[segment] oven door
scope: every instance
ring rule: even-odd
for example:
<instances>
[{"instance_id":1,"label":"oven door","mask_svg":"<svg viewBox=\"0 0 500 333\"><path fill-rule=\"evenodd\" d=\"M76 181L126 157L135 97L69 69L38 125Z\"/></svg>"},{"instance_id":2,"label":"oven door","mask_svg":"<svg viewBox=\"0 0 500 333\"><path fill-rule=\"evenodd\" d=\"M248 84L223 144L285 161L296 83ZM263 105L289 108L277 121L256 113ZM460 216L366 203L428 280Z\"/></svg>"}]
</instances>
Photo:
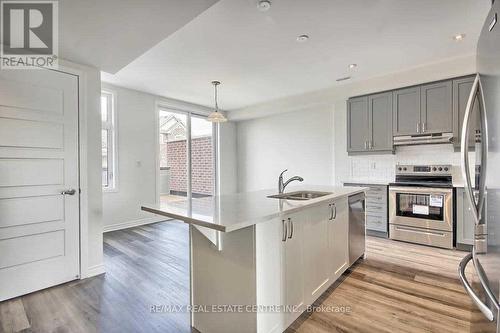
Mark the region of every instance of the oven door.
<instances>
[{"instance_id":1,"label":"oven door","mask_svg":"<svg viewBox=\"0 0 500 333\"><path fill-rule=\"evenodd\" d=\"M453 190L451 189L416 187L391 187L389 189L389 223L413 227L445 231L453 231L453 205L452 201L453 195Z\"/></svg>"}]
</instances>

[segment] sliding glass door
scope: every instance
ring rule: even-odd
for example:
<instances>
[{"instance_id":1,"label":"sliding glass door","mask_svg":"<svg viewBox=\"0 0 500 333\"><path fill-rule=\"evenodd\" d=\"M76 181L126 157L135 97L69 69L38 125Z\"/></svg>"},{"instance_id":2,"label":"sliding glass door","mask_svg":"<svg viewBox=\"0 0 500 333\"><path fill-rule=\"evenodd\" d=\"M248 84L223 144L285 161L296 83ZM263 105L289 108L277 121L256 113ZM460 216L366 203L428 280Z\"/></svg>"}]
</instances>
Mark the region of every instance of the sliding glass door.
<instances>
[{"instance_id":1,"label":"sliding glass door","mask_svg":"<svg viewBox=\"0 0 500 333\"><path fill-rule=\"evenodd\" d=\"M215 142L215 128L214 124L207 122L203 116L160 108L159 113L159 182L158 186L159 192L159 201L170 203L183 200L190 197L197 198L210 197L214 195L216 182L215 175L216 157Z\"/></svg>"},{"instance_id":2,"label":"sliding glass door","mask_svg":"<svg viewBox=\"0 0 500 333\"><path fill-rule=\"evenodd\" d=\"M214 131L214 124L206 121L206 117L202 117L195 115L191 115L191 192L193 197L197 198L202 197L213 196L215 192L215 176Z\"/></svg>"}]
</instances>

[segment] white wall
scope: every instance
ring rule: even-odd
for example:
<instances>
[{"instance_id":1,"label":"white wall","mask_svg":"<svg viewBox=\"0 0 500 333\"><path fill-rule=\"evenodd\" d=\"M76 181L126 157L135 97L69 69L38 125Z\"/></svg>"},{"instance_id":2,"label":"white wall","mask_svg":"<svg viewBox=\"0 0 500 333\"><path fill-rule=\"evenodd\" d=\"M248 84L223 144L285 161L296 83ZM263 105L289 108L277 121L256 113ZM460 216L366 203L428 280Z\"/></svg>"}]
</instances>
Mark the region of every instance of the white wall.
<instances>
[{"instance_id":1,"label":"white wall","mask_svg":"<svg viewBox=\"0 0 500 333\"><path fill-rule=\"evenodd\" d=\"M237 192L237 154L236 131L236 124L232 122L228 122L220 124L219 153L220 156L219 161L219 188L221 194L229 194Z\"/></svg>"},{"instance_id":2,"label":"white wall","mask_svg":"<svg viewBox=\"0 0 500 333\"><path fill-rule=\"evenodd\" d=\"M278 175L282 170L287 169L286 178L295 175L301 175L304 179L304 184L319 185L331 184L333 173L333 115L332 108L325 107L316 110L312 113L306 112L297 112L275 115L270 117L240 122L237 125L237 134L238 146L237 150L238 162L238 190L242 192L256 190L264 188L277 188Z\"/></svg>"},{"instance_id":3,"label":"white wall","mask_svg":"<svg viewBox=\"0 0 500 333\"><path fill-rule=\"evenodd\" d=\"M118 178L118 190L113 192L103 192L103 216L104 230L109 231L147 223L165 219L140 210L142 204L154 204L156 200L156 146L158 138L156 134L157 118L157 103L174 106L177 110L195 111L201 113L208 113L210 109L187 103L165 99L157 96L104 83L101 87L116 93L117 134ZM234 124L227 123L222 125L220 133L220 165L222 177L220 181L221 190L227 193L235 191L236 185L235 137Z\"/></svg>"},{"instance_id":4,"label":"white wall","mask_svg":"<svg viewBox=\"0 0 500 333\"><path fill-rule=\"evenodd\" d=\"M451 163L459 166L458 153L454 153L451 145L445 146L399 148L396 155L376 155L349 157L346 151L346 101L349 97L475 73L475 58L471 55L424 66L405 71L363 81L340 85L324 90L286 98L230 112L230 119L237 121L238 190L243 191L274 187L280 170L286 168L290 169L288 176L299 173L310 184L339 184L344 180L352 178L393 180L394 165L398 162L405 163L426 163Z\"/></svg>"},{"instance_id":5,"label":"white wall","mask_svg":"<svg viewBox=\"0 0 500 333\"><path fill-rule=\"evenodd\" d=\"M117 228L121 226L125 227L130 223L139 223L143 220L151 218L151 214L141 211L141 204L156 203L156 125L156 96L102 83L102 88L113 92L116 97L117 141L117 153L118 161L117 165L118 185L116 192L103 192L103 219L105 231L110 230L110 226Z\"/></svg>"}]
</instances>

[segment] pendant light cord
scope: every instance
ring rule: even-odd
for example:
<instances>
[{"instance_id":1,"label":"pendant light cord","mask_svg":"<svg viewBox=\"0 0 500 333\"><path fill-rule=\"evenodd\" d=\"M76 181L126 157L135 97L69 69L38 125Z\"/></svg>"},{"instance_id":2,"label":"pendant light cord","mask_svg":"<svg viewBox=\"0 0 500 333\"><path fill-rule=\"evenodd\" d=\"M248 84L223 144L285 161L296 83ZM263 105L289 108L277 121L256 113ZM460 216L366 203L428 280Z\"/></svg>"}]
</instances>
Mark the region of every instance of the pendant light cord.
<instances>
[{"instance_id":1,"label":"pendant light cord","mask_svg":"<svg viewBox=\"0 0 500 333\"><path fill-rule=\"evenodd\" d=\"M218 105L217 98L218 100L217 96L218 98L217 93L217 84L214 85L214 89L215 93L214 91L215 105L215 112L218 112Z\"/></svg>"}]
</instances>

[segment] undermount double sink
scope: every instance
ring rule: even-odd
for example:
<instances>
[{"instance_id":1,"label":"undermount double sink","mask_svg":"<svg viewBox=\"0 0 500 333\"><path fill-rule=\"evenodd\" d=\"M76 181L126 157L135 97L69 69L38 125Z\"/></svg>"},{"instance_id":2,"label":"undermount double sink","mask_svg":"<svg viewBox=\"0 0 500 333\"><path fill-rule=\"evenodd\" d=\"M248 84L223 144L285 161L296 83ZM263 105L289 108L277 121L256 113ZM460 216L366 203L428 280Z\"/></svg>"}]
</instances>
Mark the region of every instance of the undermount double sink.
<instances>
[{"instance_id":1,"label":"undermount double sink","mask_svg":"<svg viewBox=\"0 0 500 333\"><path fill-rule=\"evenodd\" d=\"M266 196L269 198L283 199L290 200L308 200L317 198L332 194L334 193L330 192L310 191L295 191L293 192L283 193L274 195Z\"/></svg>"}]
</instances>

